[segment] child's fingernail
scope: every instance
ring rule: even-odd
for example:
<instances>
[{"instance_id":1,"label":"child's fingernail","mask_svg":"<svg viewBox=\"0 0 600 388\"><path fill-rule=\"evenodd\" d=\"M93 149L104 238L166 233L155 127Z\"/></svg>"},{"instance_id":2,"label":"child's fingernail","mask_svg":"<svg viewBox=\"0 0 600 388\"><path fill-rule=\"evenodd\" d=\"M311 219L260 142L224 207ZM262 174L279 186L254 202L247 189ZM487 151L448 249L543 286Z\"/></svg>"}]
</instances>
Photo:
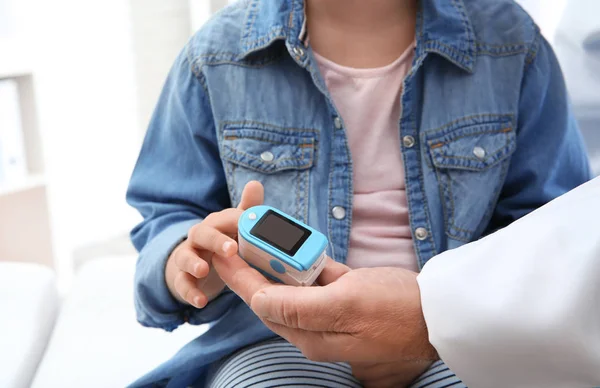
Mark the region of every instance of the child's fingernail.
<instances>
[{"instance_id":1,"label":"child's fingernail","mask_svg":"<svg viewBox=\"0 0 600 388\"><path fill-rule=\"evenodd\" d=\"M201 265L199 264L201 263L196 263L194 267L194 273L197 274L199 270Z\"/></svg>"},{"instance_id":2,"label":"child's fingernail","mask_svg":"<svg viewBox=\"0 0 600 388\"><path fill-rule=\"evenodd\" d=\"M195 297L194 300L194 304L196 307L200 307L201 299L200 297Z\"/></svg>"},{"instance_id":3,"label":"child's fingernail","mask_svg":"<svg viewBox=\"0 0 600 388\"><path fill-rule=\"evenodd\" d=\"M224 243L222 248L225 253L227 253L229 251L230 247L234 246L232 245L234 244L230 241L228 241Z\"/></svg>"}]
</instances>

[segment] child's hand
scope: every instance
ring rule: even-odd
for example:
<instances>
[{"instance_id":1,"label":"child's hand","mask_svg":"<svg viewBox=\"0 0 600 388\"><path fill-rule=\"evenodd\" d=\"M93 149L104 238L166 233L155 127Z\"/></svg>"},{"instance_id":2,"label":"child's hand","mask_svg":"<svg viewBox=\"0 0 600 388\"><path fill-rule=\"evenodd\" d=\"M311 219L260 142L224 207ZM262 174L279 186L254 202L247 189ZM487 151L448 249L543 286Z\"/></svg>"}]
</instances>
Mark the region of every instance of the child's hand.
<instances>
[{"instance_id":1,"label":"child's hand","mask_svg":"<svg viewBox=\"0 0 600 388\"><path fill-rule=\"evenodd\" d=\"M243 191L240 205L236 208L232 208L211 214L200 223L192 227L188 234L188 238L175 249L167 261L165 272L166 283L172 295L181 302L190 304L198 308L203 308L223 290L224 284L216 272L212 268L212 258L214 254L229 258L238 252L237 240L238 220L243 211L250 207L263 204L264 190L261 183L253 181L248 183Z\"/></svg>"}]
</instances>

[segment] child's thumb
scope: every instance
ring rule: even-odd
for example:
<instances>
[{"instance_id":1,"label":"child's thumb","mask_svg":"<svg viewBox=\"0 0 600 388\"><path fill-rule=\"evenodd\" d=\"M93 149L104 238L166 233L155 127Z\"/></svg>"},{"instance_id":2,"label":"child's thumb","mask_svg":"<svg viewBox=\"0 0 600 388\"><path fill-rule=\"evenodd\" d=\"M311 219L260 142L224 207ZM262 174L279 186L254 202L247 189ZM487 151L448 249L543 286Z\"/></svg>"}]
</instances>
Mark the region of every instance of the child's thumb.
<instances>
[{"instance_id":1,"label":"child's thumb","mask_svg":"<svg viewBox=\"0 0 600 388\"><path fill-rule=\"evenodd\" d=\"M255 206L262 205L264 201L264 190L263 186L260 182L256 181L249 181L246 185L243 191L242 196L238 209L245 210L251 207Z\"/></svg>"}]
</instances>

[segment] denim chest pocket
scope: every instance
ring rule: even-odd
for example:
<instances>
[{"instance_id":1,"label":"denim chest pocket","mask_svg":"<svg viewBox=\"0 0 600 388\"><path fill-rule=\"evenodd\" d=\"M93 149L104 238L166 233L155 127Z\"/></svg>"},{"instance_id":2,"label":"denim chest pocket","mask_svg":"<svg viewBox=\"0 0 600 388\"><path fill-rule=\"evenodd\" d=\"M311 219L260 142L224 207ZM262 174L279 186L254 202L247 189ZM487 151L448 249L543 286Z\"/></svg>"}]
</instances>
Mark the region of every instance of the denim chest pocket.
<instances>
[{"instance_id":1,"label":"denim chest pocket","mask_svg":"<svg viewBox=\"0 0 600 388\"><path fill-rule=\"evenodd\" d=\"M252 180L260 181L265 189L265 204L275 207L287 213L304 222L307 222L310 172L315 161L316 131L279 128L267 128L263 126L234 126L225 126L222 133L221 155L223 160L232 203L235 207L240 202L243 189L246 183Z\"/></svg>"},{"instance_id":2,"label":"denim chest pocket","mask_svg":"<svg viewBox=\"0 0 600 388\"><path fill-rule=\"evenodd\" d=\"M429 159L436 174L440 192L446 225L446 234L451 238L466 242L471 241L481 233L491 218L507 172L511 156L516 148L516 136L512 122L512 116L483 116L458 121L439 130L425 132L423 136Z\"/></svg>"}]
</instances>

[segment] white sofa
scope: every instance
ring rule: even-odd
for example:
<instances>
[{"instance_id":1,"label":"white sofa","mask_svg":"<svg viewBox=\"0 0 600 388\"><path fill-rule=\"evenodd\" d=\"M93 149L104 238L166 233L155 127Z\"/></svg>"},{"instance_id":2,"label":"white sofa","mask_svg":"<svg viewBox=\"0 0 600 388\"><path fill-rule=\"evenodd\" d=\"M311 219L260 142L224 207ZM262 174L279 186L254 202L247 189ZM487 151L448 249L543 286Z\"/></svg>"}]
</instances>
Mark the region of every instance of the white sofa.
<instances>
[{"instance_id":1,"label":"white sofa","mask_svg":"<svg viewBox=\"0 0 600 388\"><path fill-rule=\"evenodd\" d=\"M58 296L52 271L44 267L30 264L0 263L0 387L28 387L42 358L55 321L59 306Z\"/></svg>"},{"instance_id":2,"label":"white sofa","mask_svg":"<svg viewBox=\"0 0 600 388\"><path fill-rule=\"evenodd\" d=\"M205 331L205 327L185 325L171 333L156 329L144 328L136 322L133 304L133 276L135 264L135 256L121 256L93 260L85 265L78 271L71 291L63 301L59 300L52 271L45 267L31 264L0 263L0 388L87 387L124 387L174 354L185 344Z\"/></svg>"}]
</instances>

